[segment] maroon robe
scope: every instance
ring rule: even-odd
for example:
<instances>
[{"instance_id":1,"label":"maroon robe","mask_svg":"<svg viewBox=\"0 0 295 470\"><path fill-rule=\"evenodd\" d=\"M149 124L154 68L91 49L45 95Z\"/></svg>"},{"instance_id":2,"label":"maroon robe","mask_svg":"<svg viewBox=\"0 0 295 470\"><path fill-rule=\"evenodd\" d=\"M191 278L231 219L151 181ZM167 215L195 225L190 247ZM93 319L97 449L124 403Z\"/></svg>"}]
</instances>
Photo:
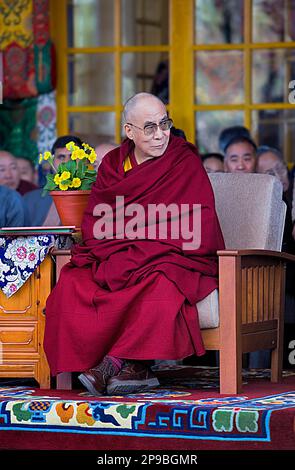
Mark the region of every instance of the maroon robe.
<instances>
[{"instance_id":1,"label":"maroon robe","mask_svg":"<svg viewBox=\"0 0 295 470\"><path fill-rule=\"evenodd\" d=\"M106 354L132 360L163 359L180 359L193 354L202 355L204 351L198 320L196 304L218 286L216 250L225 248L223 238L216 213L213 192L209 180L195 147L182 139L171 135L169 145L162 156L137 165L133 155L133 142L127 139L121 146L108 153L99 168L98 173L82 223L83 244L73 246L71 262L63 268L58 282L48 299L46 307L46 324L44 345L52 375L66 371L82 371L99 363ZM124 196L125 208L132 203L140 204L148 213L148 204L189 204L189 219L191 223L193 204L201 204L201 245L193 250L183 250L183 237L173 238L169 229L167 239L160 239L158 233L156 239L105 238L98 240L93 236L93 229L98 217L93 215L93 208L98 204L105 203L112 207L111 220L115 222L115 208L116 196ZM123 168L125 158L130 155L133 168L126 173ZM125 218L125 223L133 217ZM148 220L143 220L146 228Z\"/></svg>"},{"instance_id":2,"label":"maroon robe","mask_svg":"<svg viewBox=\"0 0 295 470\"><path fill-rule=\"evenodd\" d=\"M25 180L20 180L18 187L15 189L22 195L39 188L35 184Z\"/></svg>"}]
</instances>

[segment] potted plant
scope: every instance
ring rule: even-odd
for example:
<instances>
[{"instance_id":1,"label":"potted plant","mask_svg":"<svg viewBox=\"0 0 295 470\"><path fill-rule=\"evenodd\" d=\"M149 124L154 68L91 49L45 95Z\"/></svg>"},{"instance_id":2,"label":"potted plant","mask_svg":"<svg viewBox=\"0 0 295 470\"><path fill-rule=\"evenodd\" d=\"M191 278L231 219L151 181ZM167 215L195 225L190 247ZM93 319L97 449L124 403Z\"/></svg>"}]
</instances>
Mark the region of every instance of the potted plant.
<instances>
[{"instance_id":1,"label":"potted plant","mask_svg":"<svg viewBox=\"0 0 295 470\"><path fill-rule=\"evenodd\" d=\"M40 155L39 163L47 160L54 171L46 176L46 183L43 189L43 194L49 192L53 199L61 221L63 225L74 225L78 228L81 227L82 217L87 204L92 185L96 179L96 172L92 166L96 158L96 154L93 148L86 143L82 143L82 148L78 147L74 142L70 142L65 146L71 153L71 159L66 162L60 163L57 168L54 165L54 156L48 151Z\"/></svg>"}]
</instances>

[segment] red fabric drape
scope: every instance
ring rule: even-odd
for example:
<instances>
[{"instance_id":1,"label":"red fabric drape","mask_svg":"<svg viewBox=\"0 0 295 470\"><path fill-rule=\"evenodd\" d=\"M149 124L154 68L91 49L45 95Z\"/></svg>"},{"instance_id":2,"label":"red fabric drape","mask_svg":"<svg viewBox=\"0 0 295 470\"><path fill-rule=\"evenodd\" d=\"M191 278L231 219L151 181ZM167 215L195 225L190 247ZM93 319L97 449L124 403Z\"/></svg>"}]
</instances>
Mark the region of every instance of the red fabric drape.
<instances>
[{"instance_id":1,"label":"red fabric drape","mask_svg":"<svg viewBox=\"0 0 295 470\"><path fill-rule=\"evenodd\" d=\"M195 304L217 287L217 263L216 250L224 248L224 242L215 210L213 191L195 147L180 138L171 136L168 148L162 156L137 165L133 157L133 169L124 174L123 163L127 155L132 155L132 142L128 140L105 157L100 167L82 223L83 244L74 246L71 263L62 270L60 279L48 300L46 310L45 349L53 375L62 371L84 370L99 362L106 353L128 359L179 359L195 353L199 355L204 353ZM169 230L167 239L140 239L118 238L97 240L92 234L97 217L93 216L93 209L98 204L107 204L113 208L109 215L115 226L116 213L115 208L116 196L124 196L125 209L133 203L140 204L148 215L149 204L185 204L189 204L189 215L190 229L193 225L193 204L201 204L201 245L193 250L183 250L184 237L173 239ZM126 223L133 217L124 217ZM141 222L147 226L147 218Z\"/></svg>"}]
</instances>

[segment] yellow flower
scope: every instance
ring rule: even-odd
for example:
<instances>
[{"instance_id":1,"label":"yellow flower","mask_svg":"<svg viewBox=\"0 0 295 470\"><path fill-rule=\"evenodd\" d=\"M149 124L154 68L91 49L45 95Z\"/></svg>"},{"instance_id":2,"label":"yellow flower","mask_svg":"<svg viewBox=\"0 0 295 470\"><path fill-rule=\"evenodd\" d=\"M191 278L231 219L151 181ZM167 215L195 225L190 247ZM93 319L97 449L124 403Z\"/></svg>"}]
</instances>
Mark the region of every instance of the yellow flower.
<instances>
[{"instance_id":1,"label":"yellow flower","mask_svg":"<svg viewBox=\"0 0 295 470\"><path fill-rule=\"evenodd\" d=\"M78 149L77 152L77 158L82 160L82 159L86 158L87 155L83 149Z\"/></svg>"},{"instance_id":2,"label":"yellow flower","mask_svg":"<svg viewBox=\"0 0 295 470\"><path fill-rule=\"evenodd\" d=\"M44 153L44 160L48 160L48 159L52 158L51 152L47 151Z\"/></svg>"},{"instance_id":3,"label":"yellow flower","mask_svg":"<svg viewBox=\"0 0 295 470\"><path fill-rule=\"evenodd\" d=\"M68 183L66 184L60 183L59 185L59 189L63 191L66 191L68 189L69 185Z\"/></svg>"},{"instance_id":4,"label":"yellow flower","mask_svg":"<svg viewBox=\"0 0 295 470\"><path fill-rule=\"evenodd\" d=\"M77 188L81 186L81 179L79 178L73 178L71 187Z\"/></svg>"},{"instance_id":5,"label":"yellow flower","mask_svg":"<svg viewBox=\"0 0 295 470\"><path fill-rule=\"evenodd\" d=\"M78 148L72 140L71 142L67 143L66 145L67 151L68 149L71 153L72 152Z\"/></svg>"},{"instance_id":6,"label":"yellow flower","mask_svg":"<svg viewBox=\"0 0 295 470\"><path fill-rule=\"evenodd\" d=\"M69 179L71 177L71 173L68 171L63 171L60 177L60 181L64 181Z\"/></svg>"},{"instance_id":7,"label":"yellow flower","mask_svg":"<svg viewBox=\"0 0 295 470\"><path fill-rule=\"evenodd\" d=\"M88 157L89 160L92 165L96 159L96 157L97 157L95 152L93 149Z\"/></svg>"},{"instance_id":8,"label":"yellow flower","mask_svg":"<svg viewBox=\"0 0 295 470\"><path fill-rule=\"evenodd\" d=\"M43 156L41 152L39 155L39 163L41 163L43 159Z\"/></svg>"},{"instance_id":9,"label":"yellow flower","mask_svg":"<svg viewBox=\"0 0 295 470\"><path fill-rule=\"evenodd\" d=\"M57 173L54 177L54 183L57 185L59 185L61 181L61 178Z\"/></svg>"},{"instance_id":10,"label":"yellow flower","mask_svg":"<svg viewBox=\"0 0 295 470\"><path fill-rule=\"evenodd\" d=\"M83 149L81 149L77 147L73 152L71 156L71 158L72 160L81 159L81 160L85 158L86 156L86 155Z\"/></svg>"}]
</instances>

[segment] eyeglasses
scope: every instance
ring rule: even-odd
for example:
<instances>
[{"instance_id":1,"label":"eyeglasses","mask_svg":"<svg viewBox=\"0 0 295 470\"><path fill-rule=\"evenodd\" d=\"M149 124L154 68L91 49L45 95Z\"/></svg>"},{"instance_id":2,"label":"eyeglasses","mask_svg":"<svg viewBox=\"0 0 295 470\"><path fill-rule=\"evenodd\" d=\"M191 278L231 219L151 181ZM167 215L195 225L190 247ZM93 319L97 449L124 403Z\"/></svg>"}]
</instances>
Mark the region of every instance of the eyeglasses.
<instances>
[{"instance_id":1,"label":"eyeglasses","mask_svg":"<svg viewBox=\"0 0 295 470\"><path fill-rule=\"evenodd\" d=\"M155 134L158 128L158 127L163 131L168 131L173 126L173 122L172 119L165 119L158 124L154 123L148 124L144 126L144 128L139 127L131 123L126 123L127 125L132 126L142 131L143 131L146 136L151 136Z\"/></svg>"}]
</instances>

